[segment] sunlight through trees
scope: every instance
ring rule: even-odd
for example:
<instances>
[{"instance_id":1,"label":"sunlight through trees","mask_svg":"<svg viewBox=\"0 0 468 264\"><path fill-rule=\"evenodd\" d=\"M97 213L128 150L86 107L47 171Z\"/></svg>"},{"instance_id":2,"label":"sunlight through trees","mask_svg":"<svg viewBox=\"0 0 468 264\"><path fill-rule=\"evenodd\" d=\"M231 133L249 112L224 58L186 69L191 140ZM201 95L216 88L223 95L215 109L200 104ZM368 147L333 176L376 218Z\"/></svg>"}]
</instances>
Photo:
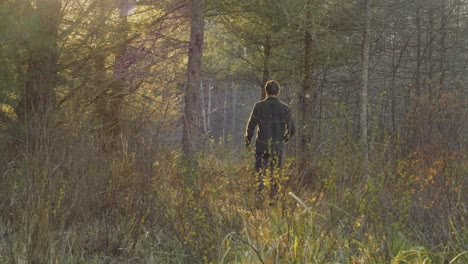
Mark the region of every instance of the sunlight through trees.
<instances>
[{"instance_id":1,"label":"sunlight through trees","mask_svg":"<svg viewBox=\"0 0 468 264\"><path fill-rule=\"evenodd\" d=\"M0 263L93 263L126 262L153 263L467 263L467 160L468 2L463 0L322 0L0 0ZM244 133L252 105L266 97L262 88L269 79L281 83L280 99L289 105L299 133L285 144L284 165L277 172L278 195L274 200L257 193L253 150L245 148ZM266 190L276 181L265 179Z\"/></svg>"}]
</instances>

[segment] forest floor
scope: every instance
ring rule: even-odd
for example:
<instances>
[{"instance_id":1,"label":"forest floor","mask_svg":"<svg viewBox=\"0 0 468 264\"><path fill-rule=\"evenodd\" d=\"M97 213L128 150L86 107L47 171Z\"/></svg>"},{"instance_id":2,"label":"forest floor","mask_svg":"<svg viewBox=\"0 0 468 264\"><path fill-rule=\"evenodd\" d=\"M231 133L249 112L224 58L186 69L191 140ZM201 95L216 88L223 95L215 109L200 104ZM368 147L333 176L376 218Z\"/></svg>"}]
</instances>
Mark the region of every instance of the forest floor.
<instances>
[{"instance_id":1,"label":"forest floor","mask_svg":"<svg viewBox=\"0 0 468 264\"><path fill-rule=\"evenodd\" d=\"M348 155L346 159L330 156L314 162L315 166L299 177L294 159L288 160L278 174L279 188L278 198L272 200L268 197L270 185L267 177L263 201L259 203L256 190L256 175L246 155L237 153L242 158L230 159L232 153L224 154L213 151L199 159L197 168L186 167L176 152L160 153L158 160L147 163L136 155L124 153L83 156L79 162L69 159L50 167L43 163L43 156L38 155L27 161L12 163L3 176L2 200L0 228L0 262L5 263L468 263L468 242L466 196L466 161L453 157L449 160L434 159L423 162L418 158L399 160L390 165L375 164L371 169L372 177L363 181L358 175L357 161ZM53 174L45 174L46 168L52 168ZM53 175L55 182L48 178L41 175Z\"/></svg>"}]
</instances>

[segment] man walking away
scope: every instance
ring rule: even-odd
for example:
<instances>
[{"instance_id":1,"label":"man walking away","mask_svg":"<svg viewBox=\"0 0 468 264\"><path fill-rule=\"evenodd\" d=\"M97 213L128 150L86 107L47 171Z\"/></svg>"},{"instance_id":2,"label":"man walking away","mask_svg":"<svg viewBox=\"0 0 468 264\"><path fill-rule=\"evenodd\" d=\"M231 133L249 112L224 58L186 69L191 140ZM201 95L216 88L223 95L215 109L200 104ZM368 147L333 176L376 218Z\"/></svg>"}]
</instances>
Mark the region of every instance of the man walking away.
<instances>
[{"instance_id":1,"label":"man walking away","mask_svg":"<svg viewBox=\"0 0 468 264\"><path fill-rule=\"evenodd\" d=\"M271 178L270 198L275 200L278 190L278 185L275 178L274 171L279 169L282 164L284 142L286 142L295 134L295 126L291 114L290 107L277 98L280 91L280 86L278 82L271 80L264 85L265 92L267 96L264 100L257 102L254 106L247 124L245 138L246 147L249 147L256 127L258 127L255 145L255 169L257 173L259 184L258 189L259 195L265 187L263 181L269 166Z\"/></svg>"}]
</instances>

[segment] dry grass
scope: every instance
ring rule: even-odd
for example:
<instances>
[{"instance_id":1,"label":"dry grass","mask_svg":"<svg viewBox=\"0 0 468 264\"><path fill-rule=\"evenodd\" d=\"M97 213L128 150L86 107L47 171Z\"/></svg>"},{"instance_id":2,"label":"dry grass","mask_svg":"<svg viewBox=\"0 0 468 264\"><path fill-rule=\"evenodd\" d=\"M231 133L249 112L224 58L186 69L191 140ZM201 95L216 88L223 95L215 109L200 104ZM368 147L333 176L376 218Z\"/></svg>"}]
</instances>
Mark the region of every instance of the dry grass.
<instances>
[{"instance_id":1,"label":"dry grass","mask_svg":"<svg viewBox=\"0 0 468 264\"><path fill-rule=\"evenodd\" d=\"M466 248L468 241L466 212L466 175L468 167L465 154L426 157L416 152L406 158L390 159L387 152L376 150L371 180L364 182L359 179L359 158L354 155L354 145L328 146L315 162L314 177L320 183L312 188L297 185L294 160L285 165L281 180L280 196L276 202L267 200L258 208L255 193L255 176L250 165L250 154L237 150L226 151L221 145L212 143L205 155L200 156L197 168L187 168L176 150L163 144L148 144L136 137L121 137L104 149L101 134L84 129L63 127L44 130L38 124L35 145L17 145L17 153L2 162L2 187L0 191L0 262L5 263L303 263L448 263L465 263L468 259ZM188 186L183 179L189 174L195 181Z\"/></svg>"}]
</instances>

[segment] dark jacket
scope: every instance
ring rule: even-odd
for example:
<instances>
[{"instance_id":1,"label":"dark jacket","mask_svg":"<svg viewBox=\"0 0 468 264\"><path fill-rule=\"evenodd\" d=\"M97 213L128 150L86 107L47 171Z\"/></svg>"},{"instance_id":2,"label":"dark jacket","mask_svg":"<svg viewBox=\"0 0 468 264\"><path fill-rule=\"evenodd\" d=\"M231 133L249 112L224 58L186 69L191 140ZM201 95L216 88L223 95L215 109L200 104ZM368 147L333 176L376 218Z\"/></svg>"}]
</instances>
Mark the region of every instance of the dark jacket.
<instances>
[{"instance_id":1,"label":"dark jacket","mask_svg":"<svg viewBox=\"0 0 468 264\"><path fill-rule=\"evenodd\" d=\"M267 98L255 104L249 119L246 130L245 138L247 147L250 143L256 127L258 126L257 137L255 146L256 148L256 152L270 152L270 150L277 151L281 151L283 148L283 142L289 141L289 138L293 136L295 132L295 126L291 114L290 107L275 97L267 97Z\"/></svg>"}]
</instances>

